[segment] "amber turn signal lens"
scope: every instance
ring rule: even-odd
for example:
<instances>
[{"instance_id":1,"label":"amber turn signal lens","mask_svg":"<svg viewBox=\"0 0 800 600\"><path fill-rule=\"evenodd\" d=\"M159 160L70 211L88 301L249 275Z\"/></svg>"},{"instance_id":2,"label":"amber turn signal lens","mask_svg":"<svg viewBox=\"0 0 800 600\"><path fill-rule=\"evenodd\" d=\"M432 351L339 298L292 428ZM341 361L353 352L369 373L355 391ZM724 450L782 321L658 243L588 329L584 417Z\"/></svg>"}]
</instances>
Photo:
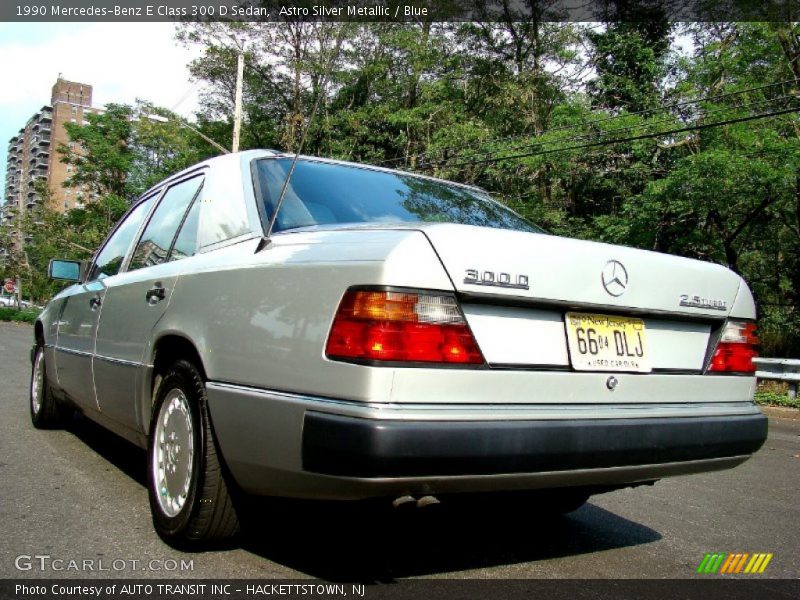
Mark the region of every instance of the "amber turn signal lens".
<instances>
[{"instance_id":1,"label":"amber turn signal lens","mask_svg":"<svg viewBox=\"0 0 800 600\"><path fill-rule=\"evenodd\" d=\"M454 296L433 293L427 294L386 291L349 290L341 301L326 344L326 357L333 359L354 359L379 361L472 364L484 364L483 356L462 314Z\"/></svg>"}]
</instances>

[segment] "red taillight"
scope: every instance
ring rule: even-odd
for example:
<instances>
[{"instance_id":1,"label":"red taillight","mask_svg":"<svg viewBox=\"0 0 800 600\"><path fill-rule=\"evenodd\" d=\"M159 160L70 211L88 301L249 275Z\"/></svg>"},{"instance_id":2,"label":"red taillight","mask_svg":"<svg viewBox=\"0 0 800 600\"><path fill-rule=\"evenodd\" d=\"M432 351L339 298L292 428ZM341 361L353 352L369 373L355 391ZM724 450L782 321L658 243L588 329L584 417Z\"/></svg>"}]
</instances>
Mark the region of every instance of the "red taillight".
<instances>
[{"instance_id":1,"label":"red taillight","mask_svg":"<svg viewBox=\"0 0 800 600\"><path fill-rule=\"evenodd\" d=\"M755 366L751 360L758 356L757 347L759 340L755 334L756 324L749 321L730 321L726 324L709 366L709 372L728 372L751 373L755 372Z\"/></svg>"},{"instance_id":2,"label":"red taillight","mask_svg":"<svg viewBox=\"0 0 800 600\"><path fill-rule=\"evenodd\" d=\"M360 359L364 360L469 364L484 364L484 359L454 297L446 295L382 291L350 290L344 295L333 323L326 347L326 357L336 359Z\"/></svg>"}]
</instances>

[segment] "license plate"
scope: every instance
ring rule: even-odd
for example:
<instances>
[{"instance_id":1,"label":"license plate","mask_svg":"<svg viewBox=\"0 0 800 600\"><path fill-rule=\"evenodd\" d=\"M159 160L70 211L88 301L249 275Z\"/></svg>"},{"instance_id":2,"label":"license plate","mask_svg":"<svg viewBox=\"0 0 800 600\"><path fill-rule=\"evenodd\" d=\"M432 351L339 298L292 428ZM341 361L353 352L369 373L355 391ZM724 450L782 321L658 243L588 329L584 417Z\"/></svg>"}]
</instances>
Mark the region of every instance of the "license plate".
<instances>
[{"instance_id":1,"label":"license plate","mask_svg":"<svg viewBox=\"0 0 800 600\"><path fill-rule=\"evenodd\" d=\"M588 371L610 371L651 372L651 367L647 344L645 325L642 319L616 316L567 312L565 320L569 352L572 366L575 370Z\"/></svg>"}]
</instances>

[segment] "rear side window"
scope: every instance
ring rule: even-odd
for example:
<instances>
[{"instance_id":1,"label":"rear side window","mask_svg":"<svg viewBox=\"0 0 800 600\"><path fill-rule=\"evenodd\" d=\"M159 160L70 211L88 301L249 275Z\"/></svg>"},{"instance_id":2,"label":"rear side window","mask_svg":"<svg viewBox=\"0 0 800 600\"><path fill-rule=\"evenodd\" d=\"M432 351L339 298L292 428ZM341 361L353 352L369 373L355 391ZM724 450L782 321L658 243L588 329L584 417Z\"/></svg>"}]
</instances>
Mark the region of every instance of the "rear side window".
<instances>
[{"instance_id":1,"label":"rear side window","mask_svg":"<svg viewBox=\"0 0 800 600\"><path fill-rule=\"evenodd\" d=\"M195 177L170 187L155 210L136 247L129 267L130 271L145 267L160 264L166 261L170 250L179 228L183 222L190 205L198 193L203 182L203 177Z\"/></svg>"},{"instance_id":2,"label":"rear side window","mask_svg":"<svg viewBox=\"0 0 800 600\"><path fill-rule=\"evenodd\" d=\"M201 202L199 197L196 197L185 218L169 258L169 260L177 260L195 255L197 248L197 237Z\"/></svg>"},{"instance_id":3,"label":"rear side window","mask_svg":"<svg viewBox=\"0 0 800 600\"><path fill-rule=\"evenodd\" d=\"M86 281L91 281L115 275L119 272L129 247L134 237L157 196L154 195L137 205L125 218L108 240L98 255Z\"/></svg>"},{"instance_id":4,"label":"rear side window","mask_svg":"<svg viewBox=\"0 0 800 600\"><path fill-rule=\"evenodd\" d=\"M203 248L233 239L245 235L252 234L250 219L246 200L243 194L242 166L240 160L225 160L215 165L210 171L203 188L202 205L198 236L198 246Z\"/></svg>"}]
</instances>

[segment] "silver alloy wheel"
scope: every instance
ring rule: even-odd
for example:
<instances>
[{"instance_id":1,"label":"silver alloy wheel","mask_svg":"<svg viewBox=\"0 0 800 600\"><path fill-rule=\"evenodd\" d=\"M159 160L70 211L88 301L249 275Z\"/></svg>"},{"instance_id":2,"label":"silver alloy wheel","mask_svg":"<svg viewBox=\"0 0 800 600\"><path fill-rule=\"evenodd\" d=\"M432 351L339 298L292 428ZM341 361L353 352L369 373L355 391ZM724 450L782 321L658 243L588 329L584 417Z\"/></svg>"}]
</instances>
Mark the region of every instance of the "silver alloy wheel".
<instances>
[{"instance_id":1,"label":"silver alloy wheel","mask_svg":"<svg viewBox=\"0 0 800 600\"><path fill-rule=\"evenodd\" d=\"M193 424L190 405L183 391L175 387L167 393L163 401L157 418L151 468L159 505L164 514L174 518L183 508L187 498L191 482L194 452Z\"/></svg>"},{"instance_id":2,"label":"silver alloy wheel","mask_svg":"<svg viewBox=\"0 0 800 600\"><path fill-rule=\"evenodd\" d=\"M31 383L31 396L32 410L34 415L38 415L42 407L44 392L44 351L40 349L36 355Z\"/></svg>"}]
</instances>

